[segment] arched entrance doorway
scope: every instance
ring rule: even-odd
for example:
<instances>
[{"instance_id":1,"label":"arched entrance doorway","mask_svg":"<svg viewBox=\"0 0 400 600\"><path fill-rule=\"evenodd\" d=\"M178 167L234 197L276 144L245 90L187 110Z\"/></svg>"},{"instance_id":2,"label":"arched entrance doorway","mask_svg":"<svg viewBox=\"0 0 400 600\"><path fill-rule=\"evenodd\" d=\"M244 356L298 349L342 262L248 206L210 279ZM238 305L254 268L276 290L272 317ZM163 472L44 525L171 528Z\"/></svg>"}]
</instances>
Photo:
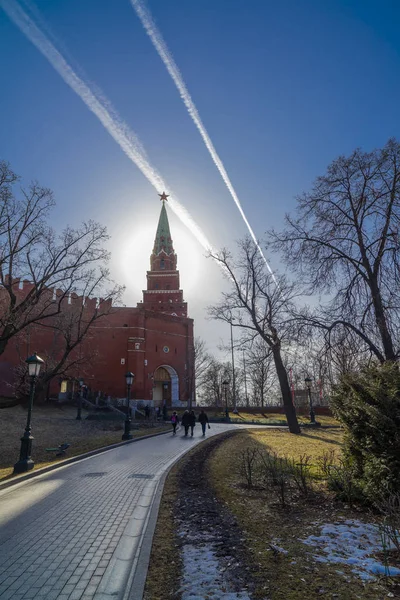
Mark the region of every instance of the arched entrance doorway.
<instances>
[{"instance_id":1,"label":"arched entrance doorway","mask_svg":"<svg viewBox=\"0 0 400 600\"><path fill-rule=\"evenodd\" d=\"M170 407L179 405L179 382L177 373L173 368L167 365L162 365L154 371L153 384L153 395L154 407L163 406L165 401L166 406Z\"/></svg>"}]
</instances>

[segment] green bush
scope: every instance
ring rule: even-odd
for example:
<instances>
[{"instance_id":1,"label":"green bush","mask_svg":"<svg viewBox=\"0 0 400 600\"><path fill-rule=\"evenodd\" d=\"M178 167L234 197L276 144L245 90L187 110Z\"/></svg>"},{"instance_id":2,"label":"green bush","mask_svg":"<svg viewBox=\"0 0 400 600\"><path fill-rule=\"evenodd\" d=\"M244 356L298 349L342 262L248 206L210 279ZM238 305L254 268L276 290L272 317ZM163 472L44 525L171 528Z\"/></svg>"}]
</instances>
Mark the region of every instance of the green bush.
<instances>
[{"instance_id":1,"label":"green bush","mask_svg":"<svg viewBox=\"0 0 400 600\"><path fill-rule=\"evenodd\" d=\"M400 372L397 364L387 363L383 365L366 368L360 372L346 375L335 390L332 399L332 408L335 415L342 423L345 429L345 455L351 465L355 478L369 500L373 502L376 498L400 491Z\"/></svg>"}]
</instances>

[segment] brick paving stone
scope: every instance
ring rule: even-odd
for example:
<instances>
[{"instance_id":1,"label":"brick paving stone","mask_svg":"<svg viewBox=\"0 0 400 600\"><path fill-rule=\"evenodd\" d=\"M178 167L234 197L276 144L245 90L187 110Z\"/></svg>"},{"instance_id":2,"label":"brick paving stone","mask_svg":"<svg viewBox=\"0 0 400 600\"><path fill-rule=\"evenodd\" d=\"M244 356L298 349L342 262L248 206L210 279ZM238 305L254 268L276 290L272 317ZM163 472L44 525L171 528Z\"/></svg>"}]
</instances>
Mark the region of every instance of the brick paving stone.
<instances>
[{"instance_id":1,"label":"brick paving stone","mask_svg":"<svg viewBox=\"0 0 400 600\"><path fill-rule=\"evenodd\" d=\"M38 598L43 597L47 597L47 596L52 590L52 586L50 585L46 585L44 586L38 590L37 595Z\"/></svg>"},{"instance_id":2,"label":"brick paving stone","mask_svg":"<svg viewBox=\"0 0 400 600\"><path fill-rule=\"evenodd\" d=\"M46 600L58 600L59 596L59 591L52 589L54 590L52 590L46 594L45 599ZM42 597L43 599L43 596Z\"/></svg>"},{"instance_id":3,"label":"brick paving stone","mask_svg":"<svg viewBox=\"0 0 400 600\"><path fill-rule=\"evenodd\" d=\"M14 590L13 590L7 589L9 590L6 590L2 593L1 598L3 600L12 600L15 598L15 594Z\"/></svg>"},{"instance_id":4,"label":"brick paving stone","mask_svg":"<svg viewBox=\"0 0 400 600\"><path fill-rule=\"evenodd\" d=\"M83 598L86 600L88 598L92 598L96 592L98 586L96 585L91 585L86 588L82 597Z\"/></svg>"},{"instance_id":5,"label":"brick paving stone","mask_svg":"<svg viewBox=\"0 0 400 600\"><path fill-rule=\"evenodd\" d=\"M82 591L88 586L88 581L90 580L84 580L81 578L75 586L75 589L79 590L83 590Z\"/></svg>"},{"instance_id":6,"label":"brick paving stone","mask_svg":"<svg viewBox=\"0 0 400 600\"><path fill-rule=\"evenodd\" d=\"M83 594L83 590L79 590L75 589L69 597L69 600L79 600L81 599Z\"/></svg>"},{"instance_id":7,"label":"brick paving stone","mask_svg":"<svg viewBox=\"0 0 400 600\"><path fill-rule=\"evenodd\" d=\"M38 593L38 592L40 588L35 587L31 587L24 595L23 597L26 599L31 599L37 597Z\"/></svg>"},{"instance_id":8,"label":"brick paving stone","mask_svg":"<svg viewBox=\"0 0 400 600\"><path fill-rule=\"evenodd\" d=\"M61 595L66 594L70 594L75 588L76 587L72 584L69 584L69 583L63 587L61 591Z\"/></svg>"}]
</instances>

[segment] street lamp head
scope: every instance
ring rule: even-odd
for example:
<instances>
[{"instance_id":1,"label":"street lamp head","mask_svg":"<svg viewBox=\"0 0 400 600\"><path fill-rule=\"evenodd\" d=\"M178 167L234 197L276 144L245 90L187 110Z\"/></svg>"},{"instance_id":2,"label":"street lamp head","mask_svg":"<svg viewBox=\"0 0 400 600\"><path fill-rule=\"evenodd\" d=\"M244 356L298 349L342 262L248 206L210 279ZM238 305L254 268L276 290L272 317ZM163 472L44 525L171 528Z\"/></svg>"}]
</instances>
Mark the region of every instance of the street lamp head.
<instances>
[{"instance_id":1,"label":"street lamp head","mask_svg":"<svg viewBox=\"0 0 400 600\"><path fill-rule=\"evenodd\" d=\"M131 372L127 372L125 376L127 385L132 385L134 380L135 375Z\"/></svg>"},{"instance_id":2,"label":"street lamp head","mask_svg":"<svg viewBox=\"0 0 400 600\"><path fill-rule=\"evenodd\" d=\"M44 363L44 360L40 358L37 354L38 353L34 353L33 355L27 358L25 362L28 364L28 370L29 376L34 377L38 377L40 372L41 367Z\"/></svg>"},{"instance_id":3,"label":"street lamp head","mask_svg":"<svg viewBox=\"0 0 400 600\"><path fill-rule=\"evenodd\" d=\"M313 380L309 377L305 377L305 384L307 389L309 390L311 389L311 385Z\"/></svg>"}]
</instances>

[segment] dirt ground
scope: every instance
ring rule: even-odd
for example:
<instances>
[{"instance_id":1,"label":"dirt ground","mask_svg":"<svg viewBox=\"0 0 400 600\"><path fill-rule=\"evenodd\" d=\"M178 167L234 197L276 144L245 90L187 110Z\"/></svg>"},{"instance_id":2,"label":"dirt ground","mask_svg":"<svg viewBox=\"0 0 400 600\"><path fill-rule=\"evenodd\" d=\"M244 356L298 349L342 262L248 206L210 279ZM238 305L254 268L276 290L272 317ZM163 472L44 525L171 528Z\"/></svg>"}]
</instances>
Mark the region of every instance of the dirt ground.
<instances>
[{"instance_id":1,"label":"dirt ground","mask_svg":"<svg viewBox=\"0 0 400 600\"><path fill-rule=\"evenodd\" d=\"M180 598L180 575L182 567L180 551L189 535L192 544L201 543L205 535L212 535L218 550L217 555L226 584L231 590L254 589L253 579L257 577L257 565L251 560L244 543L245 539L232 513L217 499L208 479L208 459L221 441L236 434L228 433L220 437L210 439L201 445L201 450L195 449L182 459L169 475L164 490L153 546L144 596L144 600L163 600L169 598ZM165 561L166 556L173 557L173 561Z\"/></svg>"},{"instance_id":2,"label":"dirt ground","mask_svg":"<svg viewBox=\"0 0 400 600\"><path fill-rule=\"evenodd\" d=\"M34 438L32 449L32 456L36 467L44 466L57 460L54 453L47 452L46 448L56 447L62 443L69 443L70 447L67 452L67 456L74 456L104 446L120 442L123 430L123 421L105 420L87 420L88 411L82 409L82 421L76 421L76 407L63 405L47 406L35 406L32 415L32 434ZM11 408L4 408L0 410L0 479L9 476L12 472L12 467L19 458L20 440L25 428L27 415L27 409L19 405ZM137 436L164 430L164 426L159 423L156 428L151 424L141 424L138 429L133 421L132 435Z\"/></svg>"}]
</instances>

